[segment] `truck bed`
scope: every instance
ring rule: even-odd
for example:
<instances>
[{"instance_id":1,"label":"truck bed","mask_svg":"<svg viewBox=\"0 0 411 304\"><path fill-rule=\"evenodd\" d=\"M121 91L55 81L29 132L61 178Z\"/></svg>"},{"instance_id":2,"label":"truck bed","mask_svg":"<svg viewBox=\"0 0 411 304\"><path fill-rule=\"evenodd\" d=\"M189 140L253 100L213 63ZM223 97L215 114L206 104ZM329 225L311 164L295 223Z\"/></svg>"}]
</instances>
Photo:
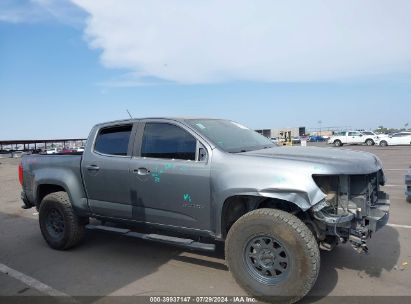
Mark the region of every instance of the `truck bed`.
<instances>
[{"instance_id":1,"label":"truck bed","mask_svg":"<svg viewBox=\"0 0 411 304\"><path fill-rule=\"evenodd\" d=\"M78 153L74 154L54 154L48 155L44 154L28 155L22 157L22 165L24 177L23 189L25 193L26 199L31 205L35 205L38 196L37 185L42 184L49 184L56 185L56 183L64 189L71 187L82 197L86 197L84 191L82 183L81 165L82 157L82 153Z\"/></svg>"}]
</instances>

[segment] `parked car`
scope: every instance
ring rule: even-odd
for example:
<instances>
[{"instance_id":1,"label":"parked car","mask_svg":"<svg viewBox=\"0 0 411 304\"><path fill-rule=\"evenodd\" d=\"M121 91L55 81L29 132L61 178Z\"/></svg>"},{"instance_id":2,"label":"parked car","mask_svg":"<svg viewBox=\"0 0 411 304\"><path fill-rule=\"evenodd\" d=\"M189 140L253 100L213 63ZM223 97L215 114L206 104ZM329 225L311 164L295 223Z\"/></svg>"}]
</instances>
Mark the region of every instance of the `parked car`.
<instances>
[{"instance_id":1,"label":"parked car","mask_svg":"<svg viewBox=\"0 0 411 304\"><path fill-rule=\"evenodd\" d=\"M411 202L411 165L405 178L405 182L407 187L406 194L405 192L406 196L408 202Z\"/></svg>"},{"instance_id":2,"label":"parked car","mask_svg":"<svg viewBox=\"0 0 411 304\"><path fill-rule=\"evenodd\" d=\"M311 142L323 142L327 140L322 136L316 135L315 135L313 136L309 136L308 141Z\"/></svg>"},{"instance_id":3,"label":"parked car","mask_svg":"<svg viewBox=\"0 0 411 304\"><path fill-rule=\"evenodd\" d=\"M398 132L400 133L395 133L390 135L384 136L379 136L377 143L381 146L385 146L404 145L411 145L411 133L407 132Z\"/></svg>"},{"instance_id":4,"label":"parked car","mask_svg":"<svg viewBox=\"0 0 411 304\"><path fill-rule=\"evenodd\" d=\"M361 131L362 134L367 137L371 137L375 139L376 138L378 137L378 134L374 133L376 132L370 131Z\"/></svg>"},{"instance_id":5,"label":"parked car","mask_svg":"<svg viewBox=\"0 0 411 304\"><path fill-rule=\"evenodd\" d=\"M59 150L56 148L52 148L54 149L48 149L44 152L47 154L55 154L59 153Z\"/></svg>"},{"instance_id":6,"label":"parked car","mask_svg":"<svg viewBox=\"0 0 411 304\"><path fill-rule=\"evenodd\" d=\"M40 230L45 240L52 249L66 250L75 246L83 239L85 228L102 230L133 237L207 251L214 250L217 243L224 243L227 264L236 281L252 295L270 302L275 297L285 302L296 302L307 294L316 282L320 266L320 249L331 250L340 242L349 242L356 251L363 253L368 251L367 242L371 236L378 237L377 231L387 224L389 216L389 197L379 188L386 183L381 162L375 155L363 152L331 150L315 147L277 147L267 138L239 124L228 120L210 119L157 118L153 119L136 119L99 124L92 129L84 153L79 155L32 155L23 157L19 170L19 177L23 190L21 196L26 208L36 207L39 211ZM101 225L89 225L89 217L101 220ZM146 226L145 232L140 231L141 223Z\"/></svg>"},{"instance_id":7,"label":"parked car","mask_svg":"<svg viewBox=\"0 0 411 304\"><path fill-rule=\"evenodd\" d=\"M271 140L271 142L277 145L279 144L279 141L277 137L273 137L269 139Z\"/></svg>"},{"instance_id":8,"label":"parked car","mask_svg":"<svg viewBox=\"0 0 411 304\"><path fill-rule=\"evenodd\" d=\"M297 136L293 136L295 137L292 137L292 144L295 145L301 144L301 138Z\"/></svg>"},{"instance_id":9,"label":"parked car","mask_svg":"<svg viewBox=\"0 0 411 304\"><path fill-rule=\"evenodd\" d=\"M328 140L328 144L332 144L337 147L340 147L346 144L350 144L354 145L355 144L360 145L365 144L369 146L376 145L374 144L378 141L378 137L375 133L371 132L359 131L346 131L342 132L339 132L334 135Z\"/></svg>"},{"instance_id":10,"label":"parked car","mask_svg":"<svg viewBox=\"0 0 411 304\"><path fill-rule=\"evenodd\" d=\"M78 153L79 152L75 149L71 148L64 148L60 151L59 152L59 153L64 154Z\"/></svg>"},{"instance_id":11,"label":"parked car","mask_svg":"<svg viewBox=\"0 0 411 304\"><path fill-rule=\"evenodd\" d=\"M28 154L23 151L12 151L11 153L11 157L13 158L17 158L22 157L22 156Z\"/></svg>"}]
</instances>

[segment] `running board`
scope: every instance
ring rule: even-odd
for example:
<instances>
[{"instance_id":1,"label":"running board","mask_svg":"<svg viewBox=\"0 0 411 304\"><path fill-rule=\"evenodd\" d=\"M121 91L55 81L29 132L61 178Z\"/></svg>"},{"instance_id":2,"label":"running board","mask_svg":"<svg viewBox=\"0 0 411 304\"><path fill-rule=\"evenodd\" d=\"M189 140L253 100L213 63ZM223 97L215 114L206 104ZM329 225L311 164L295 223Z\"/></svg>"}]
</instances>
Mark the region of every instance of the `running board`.
<instances>
[{"instance_id":1,"label":"running board","mask_svg":"<svg viewBox=\"0 0 411 304\"><path fill-rule=\"evenodd\" d=\"M141 239L145 240L158 242L171 245L175 245L181 247L189 249L205 251L210 252L215 251L215 244L211 244L196 242L194 240L175 237L163 235L153 234L148 234L140 233L127 229L106 226L100 225L92 225L90 224L86 226L87 229L92 230L104 231Z\"/></svg>"}]
</instances>

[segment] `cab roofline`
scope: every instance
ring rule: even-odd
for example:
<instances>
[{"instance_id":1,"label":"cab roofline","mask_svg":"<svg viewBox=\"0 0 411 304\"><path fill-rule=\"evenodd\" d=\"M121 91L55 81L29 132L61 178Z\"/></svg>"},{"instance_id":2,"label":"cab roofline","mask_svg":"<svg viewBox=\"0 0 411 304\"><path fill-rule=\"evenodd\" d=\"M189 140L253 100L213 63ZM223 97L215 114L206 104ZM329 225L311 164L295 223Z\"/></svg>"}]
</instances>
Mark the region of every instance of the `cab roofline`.
<instances>
[{"instance_id":1,"label":"cab roofline","mask_svg":"<svg viewBox=\"0 0 411 304\"><path fill-rule=\"evenodd\" d=\"M95 126L99 126L108 125L113 124L111 125L119 124L132 123L144 120L171 120L179 122L183 122L187 120L225 120L222 118L200 117L192 117L186 116L188 117L152 117L134 118L119 120L109 121L101 123L96 124Z\"/></svg>"}]
</instances>

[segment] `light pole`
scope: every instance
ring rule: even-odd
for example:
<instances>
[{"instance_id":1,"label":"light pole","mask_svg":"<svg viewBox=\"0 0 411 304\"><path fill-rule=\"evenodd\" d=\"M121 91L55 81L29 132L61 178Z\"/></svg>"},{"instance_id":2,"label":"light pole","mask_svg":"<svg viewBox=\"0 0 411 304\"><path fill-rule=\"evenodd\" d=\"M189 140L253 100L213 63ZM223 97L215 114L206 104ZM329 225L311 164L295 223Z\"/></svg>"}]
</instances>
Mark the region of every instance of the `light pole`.
<instances>
[{"instance_id":1,"label":"light pole","mask_svg":"<svg viewBox=\"0 0 411 304\"><path fill-rule=\"evenodd\" d=\"M319 136L321 136L321 126L322 122L323 121L319 120L318 123L320 127L319 128Z\"/></svg>"}]
</instances>

